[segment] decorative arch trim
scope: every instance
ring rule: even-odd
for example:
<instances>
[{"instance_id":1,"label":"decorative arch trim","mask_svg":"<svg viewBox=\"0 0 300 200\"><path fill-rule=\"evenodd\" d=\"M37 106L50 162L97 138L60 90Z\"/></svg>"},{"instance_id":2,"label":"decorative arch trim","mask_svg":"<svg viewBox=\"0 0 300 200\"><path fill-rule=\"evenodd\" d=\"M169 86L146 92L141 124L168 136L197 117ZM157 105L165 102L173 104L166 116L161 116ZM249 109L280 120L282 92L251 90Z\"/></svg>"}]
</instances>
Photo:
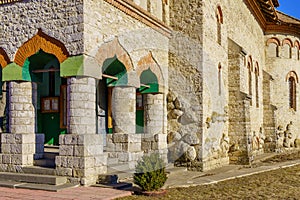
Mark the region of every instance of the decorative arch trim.
<instances>
[{"instance_id":1,"label":"decorative arch trim","mask_svg":"<svg viewBox=\"0 0 300 200\"><path fill-rule=\"evenodd\" d=\"M255 73L258 77L259 75L259 65L257 61L255 63Z\"/></svg>"},{"instance_id":2,"label":"decorative arch trim","mask_svg":"<svg viewBox=\"0 0 300 200\"><path fill-rule=\"evenodd\" d=\"M300 48L300 44L298 40L297 39L294 43L294 47L297 47L298 51Z\"/></svg>"},{"instance_id":3,"label":"decorative arch trim","mask_svg":"<svg viewBox=\"0 0 300 200\"><path fill-rule=\"evenodd\" d=\"M293 43L289 38L285 38L282 43L282 45L288 44L290 47L293 47Z\"/></svg>"},{"instance_id":4,"label":"decorative arch trim","mask_svg":"<svg viewBox=\"0 0 300 200\"><path fill-rule=\"evenodd\" d=\"M102 45L101 46L98 51L95 57L95 58L101 67L102 68L105 61L106 60L110 58L117 58L125 67L127 71L128 72L132 70L133 70L133 66L132 61L128 53L123 46L122 46L117 38L115 38L115 39L109 42Z\"/></svg>"},{"instance_id":5,"label":"decorative arch trim","mask_svg":"<svg viewBox=\"0 0 300 200\"><path fill-rule=\"evenodd\" d=\"M253 64L252 57L253 56L249 55L247 61L247 67L250 68L251 71L253 71Z\"/></svg>"},{"instance_id":6,"label":"decorative arch trim","mask_svg":"<svg viewBox=\"0 0 300 200\"><path fill-rule=\"evenodd\" d=\"M150 69L157 77L159 86L160 85L163 85L164 81L164 79L162 71L160 67L154 58L151 51L148 54L140 59L137 66L137 70L136 72L138 77L140 77L143 71Z\"/></svg>"},{"instance_id":7,"label":"decorative arch trim","mask_svg":"<svg viewBox=\"0 0 300 200\"><path fill-rule=\"evenodd\" d=\"M61 63L64 61L68 58L69 54L66 48L63 43L43 33L41 29L39 29L37 34L30 39L21 46L18 50L15 56L14 61L14 62L20 66L24 65L26 59L31 56L37 52L41 49L45 52L51 54L55 55L56 57L59 61Z\"/></svg>"},{"instance_id":8,"label":"decorative arch trim","mask_svg":"<svg viewBox=\"0 0 300 200\"><path fill-rule=\"evenodd\" d=\"M222 9L220 5L218 5L216 11L216 15L217 19L220 24L223 24L223 14Z\"/></svg>"},{"instance_id":9,"label":"decorative arch trim","mask_svg":"<svg viewBox=\"0 0 300 200\"><path fill-rule=\"evenodd\" d=\"M297 75L295 71L291 71L287 73L289 74L286 75L286 81L288 81L290 77L293 77L298 84L299 82L299 80Z\"/></svg>"},{"instance_id":10,"label":"decorative arch trim","mask_svg":"<svg viewBox=\"0 0 300 200\"><path fill-rule=\"evenodd\" d=\"M271 37L273 38L269 38L267 41L267 45L271 44L272 43L276 44L277 46L281 46L279 45L281 44L279 39L275 37Z\"/></svg>"},{"instance_id":11,"label":"decorative arch trim","mask_svg":"<svg viewBox=\"0 0 300 200\"><path fill-rule=\"evenodd\" d=\"M8 56L4 50L4 49L0 47L0 64L2 68L6 67L10 62L10 60Z\"/></svg>"}]
</instances>

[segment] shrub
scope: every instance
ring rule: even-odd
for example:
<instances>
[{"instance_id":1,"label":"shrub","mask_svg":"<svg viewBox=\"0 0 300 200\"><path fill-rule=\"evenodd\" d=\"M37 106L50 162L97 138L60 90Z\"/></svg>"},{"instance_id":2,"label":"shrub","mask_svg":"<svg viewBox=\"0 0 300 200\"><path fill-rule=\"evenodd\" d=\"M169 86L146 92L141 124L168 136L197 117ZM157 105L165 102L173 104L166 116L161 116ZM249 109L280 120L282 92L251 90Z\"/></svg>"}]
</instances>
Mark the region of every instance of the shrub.
<instances>
[{"instance_id":1,"label":"shrub","mask_svg":"<svg viewBox=\"0 0 300 200\"><path fill-rule=\"evenodd\" d=\"M138 162L136 168L136 172L134 175L134 183L141 187L143 191L154 191L159 189L163 186L167 179L167 176L165 170L165 166L164 162L157 153L156 153L148 155L144 155Z\"/></svg>"}]
</instances>

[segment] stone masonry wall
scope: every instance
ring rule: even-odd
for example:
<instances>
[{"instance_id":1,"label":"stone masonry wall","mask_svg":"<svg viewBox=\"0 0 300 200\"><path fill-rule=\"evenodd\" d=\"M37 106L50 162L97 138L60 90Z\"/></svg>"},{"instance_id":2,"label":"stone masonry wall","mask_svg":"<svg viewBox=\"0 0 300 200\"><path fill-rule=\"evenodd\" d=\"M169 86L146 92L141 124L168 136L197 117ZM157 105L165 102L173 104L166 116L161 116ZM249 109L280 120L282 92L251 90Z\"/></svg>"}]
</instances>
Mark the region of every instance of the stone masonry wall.
<instances>
[{"instance_id":1,"label":"stone masonry wall","mask_svg":"<svg viewBox=\"0 0 300 200\"><path fill-rule=\"evenodd\" d=\"M202 65L203 61L203 26L202 22L203 12L202 1L192 0L170 0L170 22L173 32L169 47L169 92L167 100L168 106L168 133L169 155L170 162L178 160L184 164L187 160L190 166L198 166L198 163L202 161L202 134L203 112L202 107L203 103L202 94L203 89L202 85L203 75ZM190 155L186 154L189 148ZM183 138L193 138L186 140Z\"/></svg>"},{"instance_id":2,"label":"stone masonry wall","mask_svg":"<svg viewBox=\"0 0 300 200\"><path fill-rule=\"evenodd\" d=\"M291 47L291 58L290 55L290 47L286 44L282 45L284 39L288 38L294 43L295 41L299 41L300 39L299 37L291 36L283 34L274 34L265 36L266 52L267 57L266 60L266 71L272 78L270 82L270 104L274 106L276 109L274 112L275 117L274 126L275 130L271 133L270 131L270 136L275 135L280 139L284 140L285 136L280 136L279 132L287 131L289 123L292 122L292 126L290 126L292 135L291 140L292 146L296 146L294 141L300 139L300 135L299 133L300 127L299 116L300 118L299 105L299 97L300 93L299 86L299 81L296 85L296 111L290 108L289 101L289 91L288 74L293 71L299 78L300 72L299 68L300 62L297 53L298 48L295 46ZM276 57L276 45L270 44L266 44L268 39L277 38L281 45L278 48L278 57ZM279 144L278 148L282 147L282 144Z\"/></svg>"},{"instance_id":3,"label":"stone masonry wall","mask_svg":"<svg viewBox=\"0 0 300 200\"><path fill-rule=\"evenodd\" d=\"M153 57L159 66L163 76L163 85L166 89L168 85L167 79L168 75L168 37L147 26L143 23L126 14L105 1L84 1L84 28L85 32L84 37L84 52L86 56L86 61L89 65L86 73L98 78L102 79L101 75L102 71L98 68L104 64L96 62L95 57L101 46L117 38L121 45L129 55L135 71L136 70L140 59L146 56L151 50ZM111 51L115 51L113 48Z\"/></svg>"},{"instance_id":4,"label":"stone masonry wall","mask_svg":"<svg viewBox=\"0 0 300 200\"><path fill-rule=\"evenodd\" d=\"M96 134L96 91L96 81L94 78L86 77L72 77L68 79L67 91L69 95L68 116L69 121L68 123L69 129L68 127L69 134L60 135L59 142L59 156L56 156L55 164L59 175L67 176L71 176L76 178L80 178L81 184L85 185L94 184L100 174L106 173L107 155L103 153L103 136L100 134Z\"/></svg>"},{"instance_id":5,"label":"stone masonry wall","mask_svg":"<svg viewBox=\"0 0 300 200\"><path fill-rule=\"evenodd\" d=\"M37 34L38 29L42 29L43 32L48 35L55 38L63 43L71 55L77 55L83 53L83 0L66 1L56 0L37 1L32 0L28 1L24 1L0 6L0 45L7 53L12 62L15 54L18 48L25 42L36 34Z\"/></svg>"},{"instance_id":6,"label":"stone masonry wall","mask_svg":"<svg viewBox=\"0 0 300 200\"><path fill-rule=\"evenodd\" d=\"M32 86L30 82L9 82L9 98L8 102L10 114L9 115L9 133L1 133L1 152L0 156L1 170L6 171L17 171L19 166L29 166L33 164L33 159L35 151L35 112L34 108L32 104Z\"/></svg>"},{"instance_id":7,"label":"stone masonry wall","mask_svg":"<svg viewBox=\"0 0 300 200\"><path fill-rule=\"evenodd\" d=\"M228 73L228 45L227 22L225 16L226 9L225 11L223 7L223 4L218 1L204 1L203 4L203 80L203 121L202 126L203 130L202 149L202 153L203 169L205 170L214 168L228 163L228 149L229 145L228 132ZM217 8L218 4L221 7L223 15L223 24L220 25L221 36L218 40L217 26L218 22L217 15Z\"/></svg>"}]
</instances>

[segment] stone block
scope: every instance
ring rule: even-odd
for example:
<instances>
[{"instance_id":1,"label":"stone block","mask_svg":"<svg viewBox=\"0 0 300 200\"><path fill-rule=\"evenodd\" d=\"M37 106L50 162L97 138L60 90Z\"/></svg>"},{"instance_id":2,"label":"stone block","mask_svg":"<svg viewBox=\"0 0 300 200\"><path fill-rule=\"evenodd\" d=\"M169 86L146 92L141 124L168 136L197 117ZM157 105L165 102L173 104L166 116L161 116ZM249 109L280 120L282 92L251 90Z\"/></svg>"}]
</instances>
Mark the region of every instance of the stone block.
<instances>
[{"instance_id":1,"label":"stone block","mask_svg":"<svg viewBox=\"0 0 300 200\"><path fill-rule=\"evenodd\" d=\"M65 156L60 156L61 158L61 165L59 166L66 168L68 168L68 164L67 159L69 157Z\"/></svg>"},{"instance_id":2,"label":"stone block","mask_svg":"<svg viewBox=\"0 0 300 200\"><path fill-rule=\"evenodd\" d=\"M1 152L5 154L11 154L11 144L2 144Z\"/></svg>"},{"instance_id":3,"label":"stone block","mask_svg":"<svg viewBox=\"0 0 300 200\"><path fill-rule=\"evenodd\" d=\"M108 159L106 154L101 154L103 155L97 155L95 158L95 167L107 166Z\"/></svg>"},{"instance_id":4,"label":"stone block","mask_svg":"<svg viewBox=\"0 0 300 200\"><path fill-rule=\"evenodd\" d=\"M62 161L61 163L62 157L63 156L56 156L55 159L55 163L56 167L61 167L62 165Z\"/></svg>"},{"instance_id":5,"label":"stone block","mask_svg":"<svg viewBox=\"0 0 300 200\"><path fill-rule=\"evenodd\" d=\"M6 143L11 144L15 144L16 140L15 142L15 135L11 133L7 133L9 134L6 134Z\"/></svg>"},{"instance_id":6,"label":"stone block","mask_svg":"<svg viewBox=\"0 0 300 200\"><path fill-rule=\"evenodd\" d=\"M140 143L141 141L141 137L142 139L141 134L129 134L128 137L128 142L131 143Z\"/></svg>"},{"instance_id":7,"label":"stone block","mask_svg":"<svg viewBox=\"0 0 300 200\"><path fill-rule=\"evenodd\" d=\"M1 142L2 144L6 144L7 142L7 133L1 133Z\"/></svg>"},{"instance_id":8,"label":"stone block","mask_svg":"<svg viewBox=\"0 0 300 200\"><path fill-rule=\"evenodd\" d=\"M128 162L129 160L129 154L131 153L121 152L118 154L118 158L120 162Z\"/></svg>"},{"instance_id":9,"label":"stone block","mask_svg":"<svg viewBox=\"0 0 300 200\"><path fill-rule=\"evenodd\" d=\"M116 133L112 135L113 144L114 143L127 143L128 141L128 136L129 138L128 134L120 133Z\"/></svg>"},{"instance_id":10,"label":"stone block","mask_svg":"<svg viewBox=\"0 0 300 200\"><path fill-rule=\"evenodd\" d=\"M59 155L62 156L73 156L74 154L74 147L71 145L60 145L59 148Z\"/></svg>"},{"instance_id":11,"label":"stone block","mask_svg":"<svg viewBox=\"0 0 300 200\"><path fill-rule=\"evenodd\" d=\"M141 150L141 141L137 141L139 142L132 142L128 143L128 151L131 152L140 152Z\"/></svg>"},{"instance_id":12,"label":"stone block","mask_svg":"<svg viewBox=\"0 0 300 200\"><path fill-rule=\"evenodd\" d=\"M6 172L8 167L8 165L6 164L0 164L0 171L2 172ZM1 156L0 155L0 157L1 157ZM2 163L2 162L1 161L1 163Z\"/></svg>"},{"instance_id":13,"label":"stone block","mask_svg":"<svg viewBox=\"0 0 300 200\"><path fill-rule=\"evenodd\" d=\"M2 163L5 164L11 164L11 154L2 154Z\"/></svg>"},{"instance_id":14,"label":"stone block","mask_svg":"<svg viewBox=\"0 0 300 200\"><path fill-rule=\"evenodd\" d=\"M73 175L72 171L73 171L71 168L57 167L56 168L57 175L62 176L72 176Z\"/></svg>"},{"instance_id":15,"label":"stone block","mask_svg":"<svg viewBox=\"0 0 300 200\"><path fill-rule=\"evenodd\" d=\"M78 139L78 135L70 134L65 134L63 138L64 142L62 142L66 145L77 145Z\"/></svg>"}]
</instances>

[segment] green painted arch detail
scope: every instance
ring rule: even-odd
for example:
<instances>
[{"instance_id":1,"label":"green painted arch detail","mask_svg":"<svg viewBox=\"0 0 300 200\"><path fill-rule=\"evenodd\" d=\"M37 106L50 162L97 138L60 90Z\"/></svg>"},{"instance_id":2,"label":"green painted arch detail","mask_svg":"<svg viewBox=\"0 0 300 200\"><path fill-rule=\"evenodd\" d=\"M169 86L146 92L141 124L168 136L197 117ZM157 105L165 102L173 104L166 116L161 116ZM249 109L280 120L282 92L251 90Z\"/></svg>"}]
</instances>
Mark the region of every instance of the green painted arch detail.
<instances>
[{"instance_id":1,"label":"green painted arch detail","mask_svg":"<svg viewBox=\"0 0 300 200\"><path fill-rule=\"evenodd\" d=\"M67 58L62 64L61 62L60 69L60 76L63 77L73 76L80 75L78 76L83 75L84 55L79 55L78 56L74 56Z\"/></svg>"},{"instance_id":2,"label":"green painted arch detail","mask_svg":"<svg viewBox=\"0 0 300 200\"><path fill-rule=\"evenodd\" d=\"M102 71L102 73L108 75L113 76L118 78L118 80L117 80L110 78L106 78L106 80L107 86L111 87L116 86L124 86L128 85L128 78L127 71L123 63L118 60L116 56L115 56L112 58L106 59L103 64Z\"/></svg>"},{"instance_id":3,"label":"green painted arch detail","mask_svg":"<svg viewBox=\"0 0 300 200\"><path fill-rule=\"evenodd\" d=\"M34 75L34 78L32 78L32 75L29 68L30 68L30 64L34 62L34 60L27 58L22 68L21 66L20 66L15 63L14 62L9 64L5 67L2 70L2 81L40 81L41 77L38 75ZM63 77L74 76L83 74L83 55L78 55L80 56L76 56L70 57L60 64L60 76ZM45 59L49 61L44 65L44 67L42 68L46 69L52 66L56 67L54 68L59 68L59 63L55 56L51 58L53 59ZM32 68L36 68L36 66Z\"/></svg>"},{"instance_id":4,"label":"green painted arch detail","mask_svg":"<svg viewBox=\"0 0 300 200\"><path fill-rule=\"evenodd\" d=\"M154 93L158 93L159 91L159 86L157 76L152 72L150 68L148 70L144 70L141 75L140 78L140 83L144 85L151 86L149 87L142 86L139 88L139 92L143 93L141 94Z\"/></svg>"},{"instance_id":5,"label":"green painted arch detail","mask_svg":"<svg viewBox=\"0 0 300 200\"><path fill-rule=\"evenodd\" d=\"M11 63L6 66L6 67L2 69L2 81L4 81L23 80L22 75L22 67L21 67L15 63Z\"/></svg>"}]
</instances>

